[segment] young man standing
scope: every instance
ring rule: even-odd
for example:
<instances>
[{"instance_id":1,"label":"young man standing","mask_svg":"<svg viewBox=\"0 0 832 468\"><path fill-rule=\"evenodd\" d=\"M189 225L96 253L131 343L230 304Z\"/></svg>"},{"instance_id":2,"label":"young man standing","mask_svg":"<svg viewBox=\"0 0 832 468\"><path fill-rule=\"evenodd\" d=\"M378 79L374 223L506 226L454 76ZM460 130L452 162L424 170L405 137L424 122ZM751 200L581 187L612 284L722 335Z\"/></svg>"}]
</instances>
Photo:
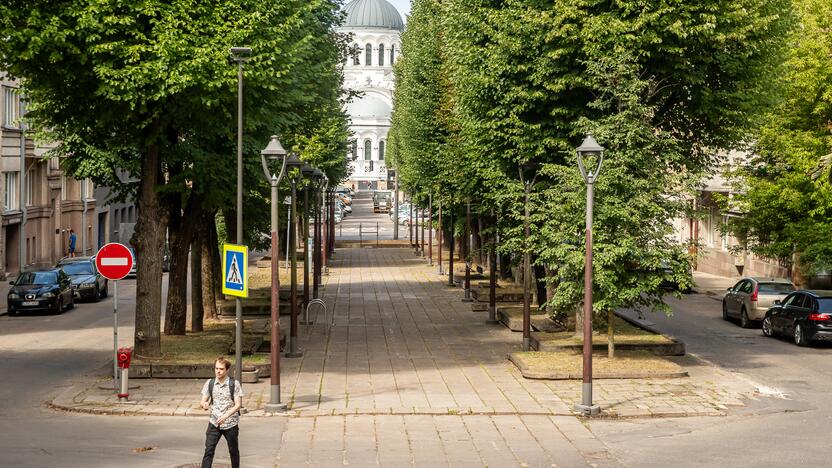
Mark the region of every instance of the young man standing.
<instances>
[{"instance_id":1,"label":"young man standing","mask_svg":"<svg viewBox=\"0 0 832 468\"><path fill-rule=\"evenodd\" d=\"M224 357L220 357L215 361L214 368L216 378L207 380L202 390L201 407L206 410L210 409L210 415L208 427L206 432L205 451L202 463L202 468L211 468L215 450L221 436L225 438L229 449L232 467L236 468L240 467L240 459L238 443L239 430L238 425L243 392L241 385L228 376L230 361Z\"/></svg>"},{"instance_id":2,"label":"young man standing","mask_svg":"<svg viewBox=\"0 0 832 468\"><path fill-rule=\"evenodd\" d=\"M75 257L76 255L75 251L76 251L77 236L72 228L71 230L70 228L69 243L69 257Z\"/></svg>"}]
</instances>

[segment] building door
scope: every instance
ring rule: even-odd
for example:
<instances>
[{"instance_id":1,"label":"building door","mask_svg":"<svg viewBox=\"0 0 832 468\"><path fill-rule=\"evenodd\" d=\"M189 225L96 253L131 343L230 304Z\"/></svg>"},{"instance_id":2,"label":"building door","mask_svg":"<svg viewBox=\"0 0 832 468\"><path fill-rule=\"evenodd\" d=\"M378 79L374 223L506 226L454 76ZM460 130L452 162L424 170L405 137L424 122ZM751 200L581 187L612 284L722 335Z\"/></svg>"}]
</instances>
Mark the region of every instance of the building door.
<instances>
[{"instance_id":1,"label":"building door","mask_svg":"<svg viewBox=\"0 0 832 468\"><path fill-rule=\"evenodd\" d=\"M5 244L6 248L5 265L5 271L9 274L15 274L19 273L19 241L20 224L9 224L5 230Z\"/></svg>"},{"instance_id":2,"label":"building door","mask_svg":"<svg viewBox=\"0 0 832 468\"><path fill-rule=\"evenodd\" d=\"M107 212L103 212L98 214L98 240L97 245L99 250L106 243L107 239L106 234L108 230L107 221Z\"/></svg>"}]
</instances>

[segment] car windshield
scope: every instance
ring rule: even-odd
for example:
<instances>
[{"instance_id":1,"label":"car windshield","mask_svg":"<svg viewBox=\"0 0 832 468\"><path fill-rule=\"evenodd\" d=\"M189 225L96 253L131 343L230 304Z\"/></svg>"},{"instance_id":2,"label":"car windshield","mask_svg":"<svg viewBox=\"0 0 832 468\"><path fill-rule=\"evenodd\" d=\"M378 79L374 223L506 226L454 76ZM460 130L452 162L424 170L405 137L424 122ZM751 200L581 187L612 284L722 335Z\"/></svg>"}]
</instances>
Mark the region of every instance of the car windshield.
<instances>
[{"instance_id":1,"label":"car windshield","mask_svg":"<svg viewBox=\"0 0 832 468\"><path fill-rule=\"evenodd\" d=\"M759 283L759 293L764 294L787 294L791 292L795 291L795 287L788 283Z\"/></svg>"},{"instance_id":2,"label":"car windshield","mask_svg":"<svg viewBox=\"0 0 832 468\"><path fill-rule=\"evenodd\" d=\"M54 272L26 272L19 276L15 284L18 285L42 285L57 284L57 274Z\"/></svg>"},{"instance_id":3,"label":"car windshield","mask_svg":"<svg viewBox=\"0 0 832 468\"><path fill-rule=\"evenodd\" d=\"M818 298L817 303L818 301L818 312L823 313L832 313L832 297L828 297L824 298Z\"/></svg>"},{"instance_id":4,"label":"car windshield","mask_svg":"<svg viewBox=\"0 0 832 468\"><path fill-rule=\"evenodd\" d=\"M62 270L69 276L88 275L94 274L92 263L84 261L86 262L77 262L69 263L61 265Z\"/></svg>"}]
</instances>

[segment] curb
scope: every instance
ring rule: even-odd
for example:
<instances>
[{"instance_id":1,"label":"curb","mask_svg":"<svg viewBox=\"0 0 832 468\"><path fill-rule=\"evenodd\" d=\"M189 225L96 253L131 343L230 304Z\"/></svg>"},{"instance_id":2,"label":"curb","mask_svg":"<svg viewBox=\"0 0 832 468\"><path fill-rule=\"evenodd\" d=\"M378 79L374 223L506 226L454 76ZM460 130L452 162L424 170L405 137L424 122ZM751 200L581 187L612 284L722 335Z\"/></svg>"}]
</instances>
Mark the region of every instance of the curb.
<instances>
[{"instance_id":1,"label":"curb","mask_svg":"<svg viewBox=\"0 0 832 468\"><path fill-rule=\"evenodd\" d=\"M689 377L688 371L681 371L679 372L661 372L649 373L645 372L623 373L593 373L592 378L595 379L659 379L680 378ZM520 371L524 378L539 380L580 380L583 378L582 373L543 373L530 371L520 360L515 357L515 353L510 353L508 358Z\"/></svg>"}]
</instances>

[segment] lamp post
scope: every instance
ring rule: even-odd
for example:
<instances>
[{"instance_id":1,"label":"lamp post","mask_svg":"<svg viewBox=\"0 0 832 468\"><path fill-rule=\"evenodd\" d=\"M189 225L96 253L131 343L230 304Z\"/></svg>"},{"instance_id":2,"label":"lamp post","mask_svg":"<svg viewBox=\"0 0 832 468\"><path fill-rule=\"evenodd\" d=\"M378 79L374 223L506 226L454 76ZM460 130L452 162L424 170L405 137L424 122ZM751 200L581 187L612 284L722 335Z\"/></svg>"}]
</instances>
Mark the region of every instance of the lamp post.
<instances>
[{"instance_id":1,"label":"lamp post","mask_svg":"<svg viewBox=\"0 0 832 468\"><path fill-rule=\"evenodd\" d=\"M270 401L265 406L266 411L274 413L286 410L286 405L281 403L280 392L280 335L279 312L279 263L278 186L285 173L286 159L286 153L277 136L272 136L268 145L261 152L261 158L264 174L271 187L271 302L270 308L271 316L271 340L270 355L271 359L270 392ZM281 159L281 168L278 174L271 173L268 163L277 161Z\"/></svg>"},{"instance_id":2,"label":"lamp post","mask_svg":"<svg viewBox=\"0 0 832 468\"><path fill-rule=\"evenodd\" d=\"M603 160L604 148L599 145L590 133L576 150L579 169L587 185L586 217L584 291L583 334L583 364L582 403L574 407L577 411L587 416L599 413L601 407L592 404L592 320L593 316L592 307L593 296L592 243L592 230L594 195L594 183L600 172ZM590 165L590 171L586 170L586 165Z\"/></svg>"},{"instance_id":3,"label":"lamp post","mask_svg":"<svg viewBox=\"0 0 832 468\"><path fill-rule=\"evenodd\" d=\"M452 204L449 208L449 256L448 279L448 287L455 287L454 278L454 259L455 237L455 232L453 214L453 209Z\"/></svg>"},{"instance_id":4,"label":"lamp post","mask_svg":"<svg viewBox=\"0 0 832 468\"><path fill-rule=\"evenodd\" d=\"M466 236L465 247L465 266L464 289L464 297L461 302L472 302L470 286L471 268L473 259L472 252L472 240L470 198L466 202L466 219L465 232Z\"/></svg>"},{"instance_id":5,"label":"lamp post","mask_svg":"<svg viewBox=\"0 0 832 468\"><path fill-rule=\"evenodd\" d=\"M236 205L236 244L243 245L243 161L242 154L243 130L243 64L248 61L251 54L251 49L246 47L231 47L230 52L230 60L237 63L238 69L238 98L237 121L237 182ZM242 306L240 297L235 297L236 318L235 345L235 376L238 382L242 382Z\"/></svg>"},{"instance_id":6,"label":"lamp post","mask_svg":"<svg viewBox=\"0 0 832 468\"><path fill-rule=\"evenodd\" d=\"M428 265L431 266L433 265L433 251L432 247L433 239L433 231L434 227L432 205L432 191L430 191L428 195L428 216L429 220L428 239Z\"/></svg>"},{"instance_id":7,"label":"lamp post","mask_svg":"<svg viewBox=\"0 0 832 468\"><path fill-rule=\"evenodd\" d=\"M399 237L399 229L398 225L399 209L399 191L398 172L396 168L393 173L394 179L394 207L393 230L393 239L398 241Z\"/></svg>"},{"instance_id":8,"label":"lamp post","mask_svg":"<svg viewBox=\"0 0 832 468\"><path fill-rule=\"evenodd\" d=\"M444 275L442 260L442 254L444 231L443 232L442 209L441 197L438 201L438 227L437 231L438 241L438 271L440 276Z\"/></svg>"},{"instance_id":9,"label":"lamp post","mask_svg":"<svg viewBox=\"0 0 832 468\"><path fill-rule=\"evenodd\" d=\"M524 177L524 169L530 169L533 167L531 162L527 162L519 168L520 179L524 186L524 243L523 290L524 295L523 306L523 323L522 327L523 339L523 351L529 351L531 338L530 333L530 310L531 294L530 296L531 264L530 253L528 244L530 237L530 212L529 205L530 193L536 180L537 174L530 180Z\"/></svg>"},{"instance_id":10,"label":"lamp post","mask_svg":"<svg viewBox=\"0 0 832 468\"><path fill-rule=\"evenodd\" d=\"M304 313L304 319L302 324L309 325L308 308L311 287L310 282L310 261L311 249L309 243L309 193L313 188L311 184L314 174L315 169L307 164L304 164L301 169L301 174L303 178L309 182L303 186L303 208L300 220L302 225L303 239L304 244L303 249L304 256L303 263L304 270L303 275L303 298L302 309Z\"/></svg>"},{"instance_id":11,"label":"lamp post","mask_svg":"<svg viewBox=\"0 0 832 468\"><path fill-rule=\"evenodd\" d=\"M321 189L323 184L324 176L323 172L316 168L313 173L313 186L314 190L313 195L314 214L313 219L313 245L312 250L313 256L312 260L313 266L313 298L317 300L319 293L320 276L321 266L320 243L321 234L320 229L321 212L320 203L320 197Z\"/></svg>"},{"instance_id":12,"label":"lamp post","mask_svg":"<svg viewBox=\"0 0 832 468\"><path fill-rule=\"evenodd\" d=\"M296 225L297 209L297 183L300 176L300 170L304 163L293 153L287 159L285 164L287 173L290 173L291 195L291 211L289 235L289 248L291 255L291 267L290 280L291 290L290 294L291 310L291 314L289 344L288 351L284 354L288 358L294 358L301 357L302 353L298 351L298 306L297 302L298 298L297 277L297 247L296 243L297 233Z\"/></svg>"},{"instance_id":13,"label":"lamp post","mask_svg":"<svg viewBox=\"0 0 832 468\"><path fill-rule=\"evenodd\" d=\"M499 323L496 316L496 296L497 274L497 261L496 257L498 228L498 221L495 210L492 207L491 212L491 217L493 221L494 229L494 233L492 234L490 254L489 257L489 313L486 323L493 324Z\"/></svg>"}]
</instances>

